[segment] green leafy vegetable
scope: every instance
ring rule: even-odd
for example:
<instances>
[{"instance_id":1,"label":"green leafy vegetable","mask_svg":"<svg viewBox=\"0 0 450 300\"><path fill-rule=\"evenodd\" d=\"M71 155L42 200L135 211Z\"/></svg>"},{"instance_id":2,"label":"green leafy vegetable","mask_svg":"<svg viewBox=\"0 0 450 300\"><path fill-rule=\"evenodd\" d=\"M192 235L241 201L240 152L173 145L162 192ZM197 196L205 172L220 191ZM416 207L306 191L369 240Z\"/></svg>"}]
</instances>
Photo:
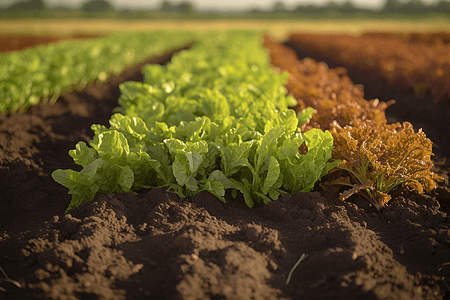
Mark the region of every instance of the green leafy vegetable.
<instances>
[{"instance_id":1,"label":"green leafy vegetable","mask_svg":"<svg viewBox=\"0 0 450 300\"><path fill-rule=\"evenodd\" d=\"M251 32L228 32L206 36L190 50L177 54L167 66L147 66L144 71L144 83L128 82L121 85L122 94L119 101L121 106L111 118L109 128L99 125L91 126L95 134L89 147L81 141L70 153L76 163L84 167L83 171L58 170L53 173L53 179L69 188L73 197L69 209L91 199L98 193L137 191L144 188L163 187L184 197L193 195L201 191L209 191L223 201L226 189L234 195L241 191L247 205L266 204L278 198L281 194L312 190L315 183L339 162L330 163L333 139L330 133L314 129L305 133L300 133L299 122L307 122L313 111L306 109L298 115L287 107L295 101L282 89L288 74L277 74L268 66L267 55L261 47L259 34ZM298 152L301 145L308 147L306 152Z\"/></svg>"},{"instance_id":2,"label":"green leafy vegetable","mask_svg":"<svg viewBox=\"0 0 450 300\"><path fill-rule=\"evenodd\" d=\"M55 101L64 92L83 89L87 85L95 80L103 82L107 81L111 75L118 74L128 67L152 56L159 55L174 47L188 44L196 37L196 33L188 31L160 31L115 33L106 37L81 41L66 41L48 45L31 48L23 51L0 54L0 107L0 114L23 112L30 106L38 104L41 100L46 101Z\"/></svg>"}]
</instances>

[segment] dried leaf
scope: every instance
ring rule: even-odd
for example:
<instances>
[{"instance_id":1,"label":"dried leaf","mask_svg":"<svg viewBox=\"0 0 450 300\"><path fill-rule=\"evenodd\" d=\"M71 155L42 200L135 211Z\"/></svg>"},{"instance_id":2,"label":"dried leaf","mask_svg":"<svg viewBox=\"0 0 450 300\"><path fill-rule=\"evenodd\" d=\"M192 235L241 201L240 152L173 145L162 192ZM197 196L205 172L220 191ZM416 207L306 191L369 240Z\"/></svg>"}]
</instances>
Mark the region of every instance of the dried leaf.
<instances>
[{"instance_id":1,"label":"dried leaf","mask_svg":"<svg viewBox=\"0 0 450 300\"><path fill-rule=\"evenodd\" d=\"M373 182L369 181L366 181L366 182L360 185L356 184L354 184L352 188L349 190L347 190L340 194L340 200L344 200L343 201L347 199L354 194L359 192L363 190L370 189L373 187Z\"/></svg>"}]
</instances>

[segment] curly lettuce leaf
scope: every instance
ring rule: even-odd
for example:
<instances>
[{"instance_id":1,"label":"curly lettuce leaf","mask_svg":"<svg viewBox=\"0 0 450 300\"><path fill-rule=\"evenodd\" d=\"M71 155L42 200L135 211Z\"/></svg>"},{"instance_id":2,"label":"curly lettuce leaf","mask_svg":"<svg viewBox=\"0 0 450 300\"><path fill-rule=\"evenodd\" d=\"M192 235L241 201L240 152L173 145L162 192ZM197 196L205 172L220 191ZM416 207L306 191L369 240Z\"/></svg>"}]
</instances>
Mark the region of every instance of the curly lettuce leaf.
<instances>
[{"instance_id":1,"label":"curly lettuce leaf","mask_svg":"<svg viewBox=\"0 0 450 300\"><path fill-rule=\"evenodd\" d=\"M343 185L342 177L349 177L346 182L351 181L352 191L360 192L379 211L392 199L389 194L395 187L403 185L411 187L419 193L432 191L438 181L443 178L430 171L433 165L431 160L432 152L432 143L421 130L415 132L412 125L408 122L391 124L379 125L370 121L366 121L356 126L347 126L343 128L336 124L332 131L335 141L335 147L333 151L333 157L342 160L335 170L344 174L330 184Z\"/></svg>"}]
</instances>

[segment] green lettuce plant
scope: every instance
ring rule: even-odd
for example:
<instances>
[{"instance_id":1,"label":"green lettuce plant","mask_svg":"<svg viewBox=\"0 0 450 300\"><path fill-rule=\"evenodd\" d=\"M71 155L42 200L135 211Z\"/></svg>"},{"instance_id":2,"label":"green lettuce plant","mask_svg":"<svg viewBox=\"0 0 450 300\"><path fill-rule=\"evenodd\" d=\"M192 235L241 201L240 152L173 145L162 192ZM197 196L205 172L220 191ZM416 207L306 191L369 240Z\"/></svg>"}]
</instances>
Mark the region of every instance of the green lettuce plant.
<instances>
[{"instance_id":1,"label":"green lettuce plant","mask_svg":"<svg viewBox=\"0 0 450 300\"><path fill-rule=\"evenodd\" d=\"M111 118L109 127L93 124L94 137L89 146L82 142L69 152L75 162L84 168L81 172L70 170L56 170L52 175L55 180L68 188L73 196L68 210L90 200L97 194L115 192L126 192L158 187L173 191L183 197L190 196L202 191L209 191L224 202L225 190L230 190L234 197L241 191L248 206L267 203L278 198L282 193L312 190L315 183L339 162L329 163L334 140L330 133L315 129L302 133L299 128L299 120L306 121L311 118L312 110L306 109L297 115L286 107L295 100L288 96L283 86L288 74L277 74L268 66L267 55L261 46L258 34L250 32L231 32L206 36L190 50L176 55L166 67L149 66L144 70L144 83L129 82L122 85L121 106ZM301 145L306 147L308 151L298 152Z\"/></svg>"},{"instance_id":2,"label":"green lettuce plant","mask_svg":"<svg viewBox=\"0 0 450 300\"><path fill-rule=\"evenodd\" d=\"M61 94L74 90L82 90L88 84L96 80L103 82L107 81L112 74L119 74L126 68L153 56L160 55L176 47L180 47L195 40L197 33L188 31L178 31L156 30L147 32L118 32L105 37L80 41L65 41L54 44L30 48L22 51L0 54L0 114L23 112L30 106L36 105L41 101L56 101Z\"/></svg>"}]
</instances>

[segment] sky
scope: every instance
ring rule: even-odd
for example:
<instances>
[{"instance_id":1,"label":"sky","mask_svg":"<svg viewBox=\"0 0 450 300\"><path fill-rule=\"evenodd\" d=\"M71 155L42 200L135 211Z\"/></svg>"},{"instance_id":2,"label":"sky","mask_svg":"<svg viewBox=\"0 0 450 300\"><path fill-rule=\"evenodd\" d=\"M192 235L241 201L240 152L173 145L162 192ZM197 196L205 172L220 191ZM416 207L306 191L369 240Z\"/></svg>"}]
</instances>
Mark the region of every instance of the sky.
<instances>
[{"instance_id":1,"label":"sky","mask_svg":"<svg viewBox=\"0 0 450 300\"><path fill-rule=\"evenodd\" d=\"M188 0L194 5L197 10L247 10L251 8L257 8L266 9L271 7L275 0ZM150 9L159 7L162 0L109 0L110 3L117 9L127 8L136 9ZM53 6L61 5L73 7L78 7L87 0L45 0L48 6L52 7ZM362 7L375 9L380 8L384 4L385 0L351 0L356 5ZM329 2L329 0L283 0L287 7L292 8L300 4L312 4L321 5ZM0 0L0 6L6 6L16 1L17 0ZM428 4L435 3L437 0L422 0L423 2ZM178 3L184 0L168 0L173 3ZM336 2L341 3L347 0L333 0Z\"/></svg>"}]
</instances>

